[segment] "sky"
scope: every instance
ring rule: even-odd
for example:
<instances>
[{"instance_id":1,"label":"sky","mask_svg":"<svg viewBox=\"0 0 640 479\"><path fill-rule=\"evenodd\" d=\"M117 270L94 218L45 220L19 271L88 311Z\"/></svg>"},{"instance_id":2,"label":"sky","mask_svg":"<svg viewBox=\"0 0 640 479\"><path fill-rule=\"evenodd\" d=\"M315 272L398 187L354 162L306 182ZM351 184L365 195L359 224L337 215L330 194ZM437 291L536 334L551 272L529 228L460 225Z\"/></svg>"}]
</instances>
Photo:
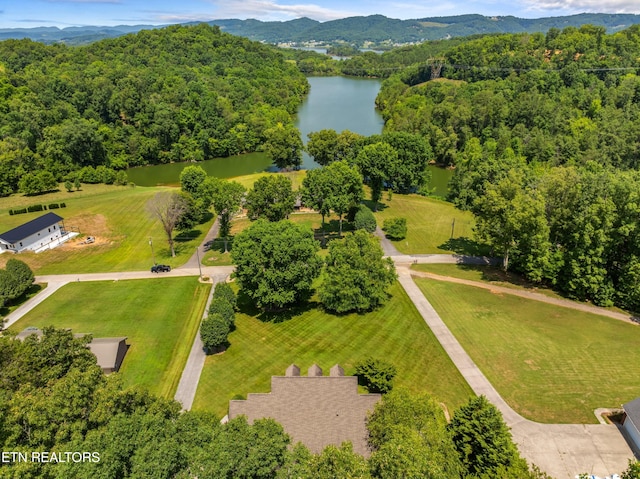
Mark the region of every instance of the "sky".
<instances>
[{"instance_id":1,"label":"sky","mask_svg":"<svg viewBox=\"0 0 640 479\"><path fill-rule=\"evenodd\" d=\"M95 25L104 26L146 24L167 24L230 18L248 19L253 18L264 21L284 21L307 16L320 22L353 16L381 14L391 18L408 19L476 13L488 16L499 16L510 15L527 18L569 15L586 12L607 13L640 13L640 0L443 0L436 2L422 0L313 0L308 2L304 0L0 0L0 28L28 28L40 26L56 26L62 28L70 26Z\"/></svg>"}]
</instances>

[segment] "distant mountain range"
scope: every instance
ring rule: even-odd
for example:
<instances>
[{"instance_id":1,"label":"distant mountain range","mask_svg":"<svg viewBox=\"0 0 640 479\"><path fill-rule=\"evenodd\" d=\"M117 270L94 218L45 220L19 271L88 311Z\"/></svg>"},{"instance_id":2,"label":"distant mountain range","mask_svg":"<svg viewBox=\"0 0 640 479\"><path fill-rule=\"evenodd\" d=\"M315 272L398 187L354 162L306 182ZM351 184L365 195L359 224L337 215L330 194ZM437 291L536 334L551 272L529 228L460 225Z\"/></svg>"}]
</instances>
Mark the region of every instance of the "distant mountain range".
<instances>
[{"instance_id":1,"label":"distant mountain range","mask_svg":"<svg viewBox=\"0 0 640 479\"><path fill-rule=\"evenodd\" d=\"M344 42L358 46L410 43L478 34L531 32L545 32L554 27L559 28L589 24L605 27L609 33L640 23L640 15L628 14L580 14L570 16L524 19L511 16L488 17L480 15L466 15L405 20L392 19L381 15L348 18L324 22L320 22L307 18L302 18L284 22L264 22L252 19L246 20L231 19L210 21L209 25L218 25L222 30L232 34L268 43L329 43ZM121 26L110 27L89 26L64 28L50 27L0 29L0 40L15 38L27 38L48 43L86 44L105 38L115 37L147 29L162 28L152 25Z\"/></svg>"}]
</instances>

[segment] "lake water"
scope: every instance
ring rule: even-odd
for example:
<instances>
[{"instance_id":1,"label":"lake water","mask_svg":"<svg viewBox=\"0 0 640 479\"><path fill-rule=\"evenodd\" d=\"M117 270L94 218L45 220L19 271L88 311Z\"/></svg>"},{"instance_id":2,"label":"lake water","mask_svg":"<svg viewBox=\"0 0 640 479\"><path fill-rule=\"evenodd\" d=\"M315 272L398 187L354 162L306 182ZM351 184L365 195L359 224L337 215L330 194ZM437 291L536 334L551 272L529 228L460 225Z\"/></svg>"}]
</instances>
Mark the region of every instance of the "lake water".
<instances>
[{"instance_id":1,"label":"lake water","mask_svg":"<svg viewBox=\"0 0 640 479\"><path fill-rule=\"evenodd\" d=\"M308 77L311 87L310 93L300 107L295 124L300 130L306 145L308 132L324 129L333 129L339 132L346 129L367 136L381 133L384 124L381 116L375 108L375 99L379 91L381 82L374 79L359 79L343 77ZM252 153L225 158L217 158L197 163L210 175L222 178L227 178L261 172L272 168L271 162L264 153ZM191 163L174 163L133 168L126 170L130 181L141 186L172 185L178 184L180 172ZM436 188L435 195L446 196L447 184L451 176L451 171L430 167L433 177L430 187ZM305 152L302 167L306 169L313 169L319 166Z\"/></svg>"}]
</instances>

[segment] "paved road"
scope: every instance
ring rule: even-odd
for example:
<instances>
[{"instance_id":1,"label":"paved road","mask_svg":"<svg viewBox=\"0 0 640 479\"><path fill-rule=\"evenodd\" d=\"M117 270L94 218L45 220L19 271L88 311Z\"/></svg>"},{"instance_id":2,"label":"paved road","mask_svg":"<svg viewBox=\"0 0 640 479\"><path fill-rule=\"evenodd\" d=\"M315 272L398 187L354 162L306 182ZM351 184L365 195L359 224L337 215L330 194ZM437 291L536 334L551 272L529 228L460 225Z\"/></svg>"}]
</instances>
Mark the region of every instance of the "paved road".
<instances>
[{"instance_id":1,"label":"paved road","mask_svg":"<svg viewBox=\"0 0 640 479\"><path fill-rule=\"evenodd\" d=\"M198 259L202 260L208 244L212 241L218 237L219 227L219 221L218 217L213 224L200 245L198 246L197 250L186 263L177 269L194 269L198 268L199 263Z\"/></svg>"},{"instance_id":2,"label":"paved road","mask_svg":"<svg viewBox=\"0 0 640 479\"><path fill-rule=\"evenodd\" d=\"M588 473L603 476L614 473L619 473L626 469L628 460L633 458L633 454L627 443L615 425L570 425L542 424L527 420L514 411L503 399L466 352L424 296L413 280L409 269L405 267L398 268L399 281L436 337L470 386L477 395L483 395L499 409L509 427L523 457L557 479L572 478L577 474Z\"/></svg>"},{"instance_id":3,"label":"paved road","mask_svg":"<svg viewBox=\"0 0 640 479\"><path fill-rule=\"evenodd\" d=\"M203 343L198 332L194 340L190 353L175 394L175 399L182 404L182 410L190 410L194 400L202 370L205 364L206 356ZM222 274L211 276L214 285L219 282L224 282L229 275L222 272ZM208 298L203 315L203 319L207 318L209 308L214 292L213 286Z\"/></svg>"},{"instance_id":4,"label":"paved road","mask_svg":"<svg viewBox=\"0 0 640 479\"><path fill-rule=\"evenodd\" d=\"M199 269L197 268L178 268L166 273L152 273L148 271L144 271L101 273L74 274L60 275L42 275L34 277L37 283L46 283L49 285L45 289L5 317L3 328L8 328L64 285L73 282L96 281L114 281L134 279L157 278L195 276L199 276ZM216 267L202 267L203 276L207 276L212 278L227 277L233 272L233 266L220 266Z\"/></svg>"}]
</instances>

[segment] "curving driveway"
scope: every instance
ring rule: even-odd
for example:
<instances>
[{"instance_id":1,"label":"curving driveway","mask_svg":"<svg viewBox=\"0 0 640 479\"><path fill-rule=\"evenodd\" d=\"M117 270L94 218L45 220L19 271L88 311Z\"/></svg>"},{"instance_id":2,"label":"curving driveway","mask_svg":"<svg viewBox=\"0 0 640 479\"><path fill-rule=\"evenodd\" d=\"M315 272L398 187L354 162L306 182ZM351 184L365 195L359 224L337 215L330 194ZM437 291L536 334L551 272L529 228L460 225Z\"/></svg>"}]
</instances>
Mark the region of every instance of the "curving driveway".
<instances>
[{"instance_id":1,"label":"curving driveway","mask_svg":"<svg viewBox=\"0 0 640 479\"><path fill-rule=\"evenodd\" d=\"M439 263L488 264L495 263L496 259L456 255L433 254L425 255L403 255L378 231L385 254L393 259L398 269L399 281L424 319L456 366L476 394L485 396L501 411L524 458L557 479L572 478L577 474L584 473L603 475L621 472L626 469L628 460L633 458L633 453L615 425L572 425L542 424L527 420L514 411L503 399L467 354L413 281L411 273L439 280L461 282L467 281L425 273L411 272L409 266L415 263ZM195 255L186 264L167 273L154 274L147 271L36 276L36 282L48 282L48 287L6 317L4 327L8 327L67 283L77 281L95 281L152 278L172 276L199 276L200 271ZM183 405L183 409L190 409L204 362L204 353L197 334L175 397ZM202 267L202 274L210 277L215 281L222 281L234 271L232 266ZM548 302L562 301L562 306L578 309L589 308L592 313L594 308L565 300L559 300L531 292L524 292L529 298ZM217 232L217 220L206 237L205 242ZM518 290L503 288L507 294L522 294ZM473 285L495 289L499 287L479 283ZM627 316L615 318L628 321L634 319ZM610 314L597 310L597 314Z\"/></svg>"},{"instance_id":2,"label":"curving driveway","mask_svg":"<svg viewBox=\"0 0 640 479\"><path fill-rule=\"evenodd\" d=\"M509 427L522 455L531 463L535 464L543 471L557 479L572 478L577 474L586 473L603 476L614 473L619 473L627 468L628 460L633 458L633 454L618 428L614 425L599 424L595 425L586 425L542 424L527 420L514 411L503 399L469 356L424 296L411 277L412 272L406 267L398 267L399 281L432 331L463 376L477 395L483 395L500 410Z\"/></svg>"}]
</instances>

